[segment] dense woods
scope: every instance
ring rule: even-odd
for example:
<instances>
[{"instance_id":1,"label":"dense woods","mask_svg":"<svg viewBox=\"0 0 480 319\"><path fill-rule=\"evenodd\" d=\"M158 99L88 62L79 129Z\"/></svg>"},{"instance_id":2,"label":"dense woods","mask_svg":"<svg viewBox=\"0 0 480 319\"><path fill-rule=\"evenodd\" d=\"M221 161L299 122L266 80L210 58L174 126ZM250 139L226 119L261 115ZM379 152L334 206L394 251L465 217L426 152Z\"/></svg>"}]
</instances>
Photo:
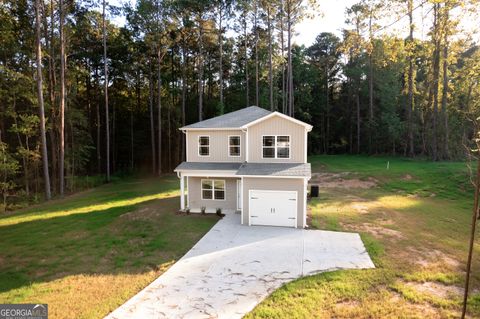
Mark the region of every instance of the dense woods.
<instances>
[{"instance_id":1,"label":"dense woods","mask_svg":"<svg viewBox=\"0 0 480 319\"><path fill-rule=\"evenodd\" d=\"M441 0L362 0L345 11L348 26L340 35L320 32L310 47L295 45L295 27L304 19L329 9L320 2L296 0L249 1L199 0L138 0L120 7L113 6L104 0L2 0L0 4L0 184L4 209L37 199L44 193L46 197L61 195L109 179L110 175L136 171L158 174L169 172L185 157L184 135L177 129L184 125L252 105L282 112L314 125L309 141L309 151L313 154L355 153L378 154L396 154L441 160L464 159L471 146L480 110L480 50L468 31L459 27L459 21L467 16L477 17L477 1ZM392 24L405 25L402 35L389 31ZM429 31L420 38L420 29ZM126 23L117 23L122 16Z\"/></svg>"}]
</instances>

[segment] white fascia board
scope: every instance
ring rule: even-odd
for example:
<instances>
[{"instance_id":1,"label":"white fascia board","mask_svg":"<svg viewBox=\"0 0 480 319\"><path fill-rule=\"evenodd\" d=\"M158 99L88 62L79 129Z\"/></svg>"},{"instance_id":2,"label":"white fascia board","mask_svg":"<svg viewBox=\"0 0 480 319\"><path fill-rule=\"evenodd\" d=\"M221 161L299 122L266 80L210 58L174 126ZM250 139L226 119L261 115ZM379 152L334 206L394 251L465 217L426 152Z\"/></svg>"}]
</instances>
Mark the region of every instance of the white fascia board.
<instances>
[{"instance_id":1,"label":"white fascia board","mask_svg":"<svg viewBox=\"0 0 480 319\"><path fill-rule=\"evenodd\" d=\"M237 177L250 178L273 178L286 179L284 178L293 179L304 179L309 177L301 176L287 176L269 175L236 175Z\"/></svg>"},{"instance_id":2,"label":"white fascia board","mask_svg":"<svg viewBox=\"0 0 480 319\"><path fill-rule=\"evenodd\" d=\"M240 178L239 176L235 174L236 170L233 171L229 170L207 171L209 170L181 170L182 176L197 177L236 177Z\"/></svg>"},{"instance_id":3,"label":"white fascia board","mask_svg":"<svg viewBox=\"0 0 480 319\"><path fill-rule=\"evenodd\" d=\"M189 128L181 127L183 128L179 128L179 130L184 131L217 131L232 130L236 130L240 131L242 129L239 127L230 127L212 128Z\"/></svg>"}]
</instances>

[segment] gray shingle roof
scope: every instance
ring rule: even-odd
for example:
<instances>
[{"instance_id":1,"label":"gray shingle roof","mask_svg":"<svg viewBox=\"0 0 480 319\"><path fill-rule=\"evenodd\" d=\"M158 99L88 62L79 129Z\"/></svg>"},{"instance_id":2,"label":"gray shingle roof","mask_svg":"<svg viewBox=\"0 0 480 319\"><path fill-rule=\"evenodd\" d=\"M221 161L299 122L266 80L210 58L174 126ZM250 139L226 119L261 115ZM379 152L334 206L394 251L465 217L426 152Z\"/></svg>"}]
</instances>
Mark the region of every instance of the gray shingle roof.
<instances>
[{"instance_id":1,"label":"gray shingle roof","mask_svg":"<svg viewBox=\"0 0 480 319\"><path fill-rule=\"evenodd\" d=\"M242 164L243 163L223 162L183 162L177 166L174 171L187 170L213 170L211 171L219 170L223 171L224 170L230 170L235 171L239 169Z\"/></svg>"},{"instance_id":2,"label":"gray shingle roof","mask_svg":"<svg viewBox=\"0 0 480 319\"><path fill-rule=\"evenodd\" d=\"M288 176L311 177L311 167L310 163L244 163L237 171L236 175L248 175L279 176Z\"/></svg>"},{"instance_id":3,"label":"gray shingle roof","mask_svg":"<svg viewBox=\"0 0 480 319\"><path fill-rule=\"evenodd\" d=\"M226 171L230 170L235 172L236 175L249 176L274 176L283 177L281 176L290 177L311 177L311 168L310 163L244 163L222 162L183 162L175 168L174 172L181 171L197 170L214 171Z\"/></svg>"},{"instance_id":4,"label":"gray shingle roof","mask_svg":"<svg viewBox=\"0 0 480 319\"><path fill-rule=\"evenodd\" d=\"M261 118L271 113L271 111L255 106L252 106L245 108L232 112L219 116L202 121L185 126L181 129L202 128L239 128L251 122Z\"/></svg>"}]
</instances>

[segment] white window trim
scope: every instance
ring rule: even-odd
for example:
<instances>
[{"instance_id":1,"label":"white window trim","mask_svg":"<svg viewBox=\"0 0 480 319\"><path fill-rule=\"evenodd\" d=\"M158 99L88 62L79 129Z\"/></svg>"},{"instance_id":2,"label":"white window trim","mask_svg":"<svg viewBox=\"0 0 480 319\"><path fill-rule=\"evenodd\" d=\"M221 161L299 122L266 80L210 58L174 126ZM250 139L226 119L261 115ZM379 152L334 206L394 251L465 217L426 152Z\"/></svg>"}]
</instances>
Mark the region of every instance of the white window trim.
<instances>
[{"instance_id":1,"label":"white window trim","mask_svg":"<svg viewBox=\"0 0 480 319\"><path fill-rule=\"evenodd\" d=\"M211 139L209 135L199 135L197 141L197 148L198 156L201 157L210 157L210 145ZM208 155L201 155L200 153L200 149L201 145L200 144L200 139L203 137L207 137L209 142L208 145L208 151L209 149ZM205 147L205 144L204 146L201 147Z\"/></svg>"},{"instance_id":2,"label":"white window trim","mask_svg":"<svg viewBox=\"0 0 480 319\"><path fill-rule=\"evenodd\" d=\"M222 201L226 201L226 197L227 191L226 192L227 187L226 180L220 179L201 179L200 185L201 197L202 200L207 200ZM224 183L224 199L216 199L215 196L215 181L223 181ZM206 181L212 181L212 198L210 199L205 199L203 196L203 182Z\"/></svg>"},{"instance_id":3,"label":"white window trim","mask_svg":"<svg viewBox=\"0 0 480 319\"><path fill-rule=\"evenodd\" d=\"M291 135L285 134L280 134L276 135L270 134L266 134L261 136L261 149L262 159L275 159L284 160L291 159L292 143ZM280 136L288 136L289 140L289 156L280 158L281 157L277 157L277 137L279 137ZM275 140L274 141L274 157L264 157L263 148L264 148L263 143L263 138L267 136L273 136ZM270 148L272 147L267 147Z\"/></svg>"},{"instance_id":4,"label":"white window trim","mask_svg":"<svg viewBox=\"0 0 480 319\"><path fill-rule=\"evenodd\" d=\"M229 135L228 138L228 147L227 151L228 157L237 158L241 157L241 148L242 143L241 139L241 135ZM230 138L232 137L238 137L239 139L239 146L238 144L239 150L239 155L231 155L230 152L230 147L235 147L235 145L230 145Z\"/></svg>"}]
</instances>

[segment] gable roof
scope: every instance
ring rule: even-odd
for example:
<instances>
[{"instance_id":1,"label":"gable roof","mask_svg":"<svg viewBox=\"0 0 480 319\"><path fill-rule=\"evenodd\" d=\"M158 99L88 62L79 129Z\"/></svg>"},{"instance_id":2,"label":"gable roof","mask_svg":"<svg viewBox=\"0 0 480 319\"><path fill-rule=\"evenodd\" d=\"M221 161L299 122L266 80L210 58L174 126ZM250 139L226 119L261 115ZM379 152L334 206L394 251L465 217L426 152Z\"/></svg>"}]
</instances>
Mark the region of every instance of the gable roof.
<instances>
[{"instance_id":1,"label":"gable roof","mask_svg":"<svg viewBox=\"0 0 480 319\"><path fill-rule=\"evenodd\" d=\"M249 123L259 119L273 112L256 106L251 106L239 110L215 117L195 123L183 127L180 129L215 128L236 128L238 129Z\"/></svg>"},{"instance_id":2,"label":"gable roof","mask_svg":"<svg viewBox=\"0 0 480 319\"><path fill-rule=\"evenodd\" d=\"M276 111L272 112L257 106L251 106L239 110L215 117L195 123L180 128L180 130L211 129L243 129L274 116L278 116L303 126L309 131L311 131L312 127L311 125Z\"/></svg>"}]
</instances>

